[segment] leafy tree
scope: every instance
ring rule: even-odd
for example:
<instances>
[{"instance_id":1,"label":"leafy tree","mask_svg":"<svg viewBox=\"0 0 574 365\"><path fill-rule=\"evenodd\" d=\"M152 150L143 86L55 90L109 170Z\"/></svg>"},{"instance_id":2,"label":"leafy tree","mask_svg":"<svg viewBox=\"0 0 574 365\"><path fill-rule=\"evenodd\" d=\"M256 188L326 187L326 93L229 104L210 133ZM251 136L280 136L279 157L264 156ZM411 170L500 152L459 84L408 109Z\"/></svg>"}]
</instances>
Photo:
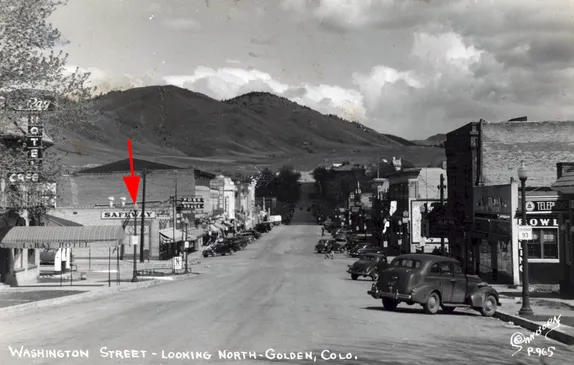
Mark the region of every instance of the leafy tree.
<instances>
[{"instance_id":1,"label":"leafy tree","mask_svg":"<svg viewBox=\"0 0 574 365\"><path fill-rule=\"evenodd\" d=\"M279 201L290 203L296 203L300 198L300 185L299 180L301 176L300 172L296 172L292 166L283 166L278 172L275 177L274 186L275 191L275 195Z\"/></svg>"},{"instance_id":2,"label":"leafy tree","mask_svg":"<svg viewBox=\"0 0 574 365\"><path fill-rule=\"evenodd\" d=\"M57 136L59 131L69 123L82 123L96 115L89 101L95 90L86 86L89 74L77 71L71 74L64 73L68 54L54 52L55 47L66 44L59 31L52 26L48 19L55 10L66 2L55 0L36 0L32 1L10 0L0 0L0 96L0 170L3 176L8 172L29 171L27 152L23 146L29 112L17 111L31 98L47 99L52 98L56 110L41 112L40 117L47 135ZM42 179L42 184L31 182L24 182L13 184L4 180L3 200L0 204L4 211L19 212L32 210L32 215L39 216L46 212L46 183L54 182L62 170L62 164L55 154L45 151L43 155L43 163L38 171Z\"/></svg>"}]
</instances>

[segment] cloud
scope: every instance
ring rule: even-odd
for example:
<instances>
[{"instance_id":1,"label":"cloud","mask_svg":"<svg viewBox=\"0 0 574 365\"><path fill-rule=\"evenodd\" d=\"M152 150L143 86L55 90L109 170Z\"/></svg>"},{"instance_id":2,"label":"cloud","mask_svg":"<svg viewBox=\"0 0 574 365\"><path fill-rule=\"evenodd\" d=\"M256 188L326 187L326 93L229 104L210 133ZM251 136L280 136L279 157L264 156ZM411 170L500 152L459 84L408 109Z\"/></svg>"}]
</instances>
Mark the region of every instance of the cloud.
<instances>
[{"instance_id":1,"label":"cloud","mask_svg":"<svg viewBox=\"0 0 574 365\"><path fill-rule=\"evenodd\" d=\"M366 110L363 104L363 96L359 91L331 85L313 85L305 83L297 85L290 85L274 79L270 74L255 69L227 68L214 69L206 67L199 67L190 75L169 76L162 78L166 83L203 93L215 99L229 99L239 95L254 91L267 91L287 98L298 103L327 114L334 114L347 119L360 121L366 119Z\"/></svg>"},{"instance_id":2,"label":"cloud","mask_svg":"<svg viewBox=\"0 0 574 365\"><path fill-rule=\"evenodd\" d=\"M169 18L164 20L163 20L162 24L166 27L173 30L177 31L196 30L201 29L201 24L197 21L191 18Z\"/></svg>"},{"instance_id":3,"label":"cloud","mask_svg":"<svg viewBox=\"0 0 574 365\"><path fill-rule=\"evenodd\" d=\"M159 79L152 74L151 73L140 76L125 74L120 75L110 73L94 67L86 67L84 68L73 65L67 65L64 70L65 75L66 74L74 73L78 67L80 73L90 73L88 80L88 86L96 87L95 94L104 94L113 91L119 91L139 87L162 84L163 80Z\"/></svg>"},{"instance_id":4,"label":"cloud","mask_svg":"<svg viewBox=\"0 0 574 365\"><path fill-rule=\"evenodd\" d=\"M319 0L315 1L283 0L282 6L296 17L316 22L325 32L343 33L351 37L370 32L401 34L412 41L408 50L392 68L382 60L371 65L371 70L352 73L353 84L364 97L369 124L379 130L409 137L435 134L437 130L448 131L468 122L481 118L499 120L525 115L534 120L542 120L572 118L574 97L574 24L572 18L574 3L562 0L534 1L508 0L502 2L490 0L461 0L439 1L405 0Z\"/></svg>"}]
</instances>

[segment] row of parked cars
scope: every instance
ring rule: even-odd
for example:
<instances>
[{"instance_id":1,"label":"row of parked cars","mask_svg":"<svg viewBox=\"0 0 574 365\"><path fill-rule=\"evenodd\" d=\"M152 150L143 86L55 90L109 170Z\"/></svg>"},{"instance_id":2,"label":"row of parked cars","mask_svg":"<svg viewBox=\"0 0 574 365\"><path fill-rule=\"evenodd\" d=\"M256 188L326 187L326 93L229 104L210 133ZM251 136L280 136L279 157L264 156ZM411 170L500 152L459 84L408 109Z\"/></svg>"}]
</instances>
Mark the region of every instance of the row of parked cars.
<instances>
[{"instance_id":1,"label":"row of parked cars","mask_svg":"<svg viewBox=\"0 0 574 365\"><path fill-rule=\"evenodd\" d=\"M415 253L396 256L389 262L384 250L376 245L366 242L362 242L347 229L332 230L333 239L323 240L316 247L320 248L327 244L332 244L339 248L340 253L346 251L359 259L347 267L347 271L353 280L363 277L369 277L373 282L371 289L366 292L373 298L381 300L385 310L394 311L401 302L409 305L420 304L426 314L437 314L441 309L443 313L451 313L457 308L470 308L480 312L483 316L492 317L500 304L499 295L495 289L478 276L466 274L463 270L460 262L453 258L434 254L423 254Z\"/></svg>"},{"instance_id":2,"label":"row of parked cars","mask_svg":"<svg viewBox=\"0 0 574 365\"><path fill-rule=\"evenodd\" d=\"M254 228L237 233L232 237L220 238L203 250L203 257L213 257L219 255L223 256L227 255L231 255L235 252L245 249L250 244L261 237L262 234L271 231L273 226L272 222L264 222L256 225Z\"/></svg>"}]
</instances>

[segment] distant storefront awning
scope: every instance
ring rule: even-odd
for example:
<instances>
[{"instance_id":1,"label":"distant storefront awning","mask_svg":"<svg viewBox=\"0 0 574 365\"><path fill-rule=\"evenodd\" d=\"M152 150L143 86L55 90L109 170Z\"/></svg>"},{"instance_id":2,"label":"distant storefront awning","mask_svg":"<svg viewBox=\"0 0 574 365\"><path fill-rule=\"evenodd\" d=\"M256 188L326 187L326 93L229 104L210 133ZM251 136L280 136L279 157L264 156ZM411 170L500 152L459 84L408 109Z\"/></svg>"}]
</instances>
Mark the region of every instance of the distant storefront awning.
<instances>
[{"instance_id":1,"label":"distant storefront awning","mask_svg":"<svg viewBox=\"0 0 574 365\"><path fill-rule=\"evenodd\" d=\"M160 239L162 243L170 243L174 242L174 229L172 228L168 228L159 231ZM181 230L175 229L175 242L179 242L183 241L183 233Z\"/></svg>"},{"instance_id":2,"label":"distant storefront awning","mask_svg":"<svg viewBox=\"0 0 574 365\"><path fill-rule=\"evenodd\" d=\"M194 241L203 236L204 234L204 230L202 229L188 229L187 232L187 240L190 241Z\"/></svg>"},{"instance_id":3,"label":"distant storefront awning","mask_svg":"<svg viewBox=\"0 0 574 365\"><path fill-rule=\"evenodd\" d=\"M44 226L19 226L15 227L10 227L0 230L0 248L36 248L40 249L45 248L49 249L60 248L87 248L94 244L109 246L115 246L124 239L125 235L124 230L121 226L92 226L70 227Z\"/></svg>"}]
</instances>

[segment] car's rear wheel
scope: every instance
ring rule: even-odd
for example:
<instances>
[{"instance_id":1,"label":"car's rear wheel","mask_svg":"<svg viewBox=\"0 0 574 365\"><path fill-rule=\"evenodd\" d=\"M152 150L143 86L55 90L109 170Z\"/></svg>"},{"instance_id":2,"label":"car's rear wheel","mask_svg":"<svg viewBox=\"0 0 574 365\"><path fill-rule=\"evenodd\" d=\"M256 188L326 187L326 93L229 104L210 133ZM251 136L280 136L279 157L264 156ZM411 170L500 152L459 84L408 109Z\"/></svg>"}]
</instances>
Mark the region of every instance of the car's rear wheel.
<instances>
[{"instance_id":1,"label":"car's rear wheel","mask_svg":"<svg viewBox=\"0 0 574 365\"><path fill-rule=\"evenodd\" d=\"M392 311L396 310L397 306L398 306L399 302L395 300L387 298L383 298L382 301L383 305L386 310Z\"/></svg>"},{"instance_id":2,"label":"car's rear wheel","mask_svg":"<svg viewBox=\"0 0 574 365\"><path fill-rule=\"evenodd\" d=\"M357 280L358 279L358 275L352 274L351 276L352 280Z\"/></svg>"},{"instance_id":3,"label":"car's rear wheel","mask_svg":"<svg viewBox=\"0 0 574 365\"><path fill-rule=\"evenodd\" d=\"M426 314L436 314L438 311L440 307L440 297L438 293L434 292L429 295L429 296L426 303L423 305L423 309Z\"/></svg>"},{"instance_id":4,"label":"car's rear wheel","mask_svg":"<svg viewBox=\"0 0 574 365\"><path fill-rule=\"evenodd\" d=\"M481 309L480 312L483 316L487 317L491 317L493 316L497 309L497 302L496 298L492 295L489 295L485 300Z\"/></svg>"}]
</instances>

